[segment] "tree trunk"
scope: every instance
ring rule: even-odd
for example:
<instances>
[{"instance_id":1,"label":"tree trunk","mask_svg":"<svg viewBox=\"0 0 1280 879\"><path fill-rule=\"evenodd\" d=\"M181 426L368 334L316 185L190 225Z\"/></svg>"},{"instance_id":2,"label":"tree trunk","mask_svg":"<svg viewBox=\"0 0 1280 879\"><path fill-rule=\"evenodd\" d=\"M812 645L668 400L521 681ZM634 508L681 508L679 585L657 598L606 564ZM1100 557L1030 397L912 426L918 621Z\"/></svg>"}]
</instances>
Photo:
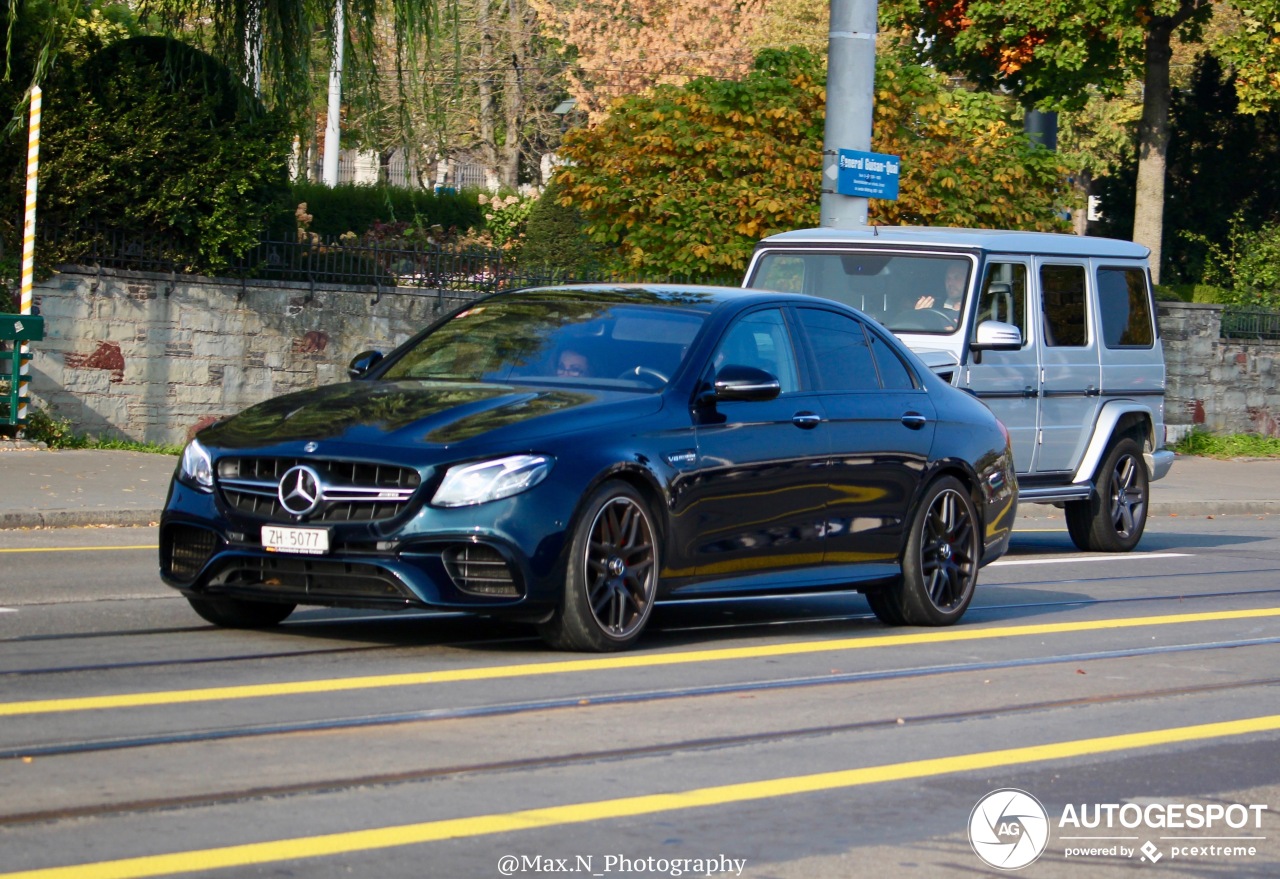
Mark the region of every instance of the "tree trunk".
<instances>
[{"instance_id":1,"label":"tree trunk","mask_svg":"<svg viewBox=\"0 0 1280 879\"><path fill-rule=\"evenodd\" d=\"M1166 168L1170 129L1169 113L1171 100L1170 84L1171 38L1175 23L1167 19L1155 19L1147 31L1145 61L1143 111L1139 128L1138 165L1133 240L1150 248L1152 277L1155 284L1160 282Z\"/></svg>"},{"instance_id":2,"label":"tree trunk","mask_svg":"<svg viewBox=\"0 0 1280 879\"><path fill-rule=\"evenodd\" d=\"M510 55L504 85L505 133L501 156L500 175L505 186L515 189L518 185L522 140L521 126L524 118L525 73L526 61L525 52L526 40L524 34L528 17L526 4L521 0L507 0L507 45Z\"/></svg>"},{"instance_id":3,"label":"tree trunk","mask_svg":"<svg viewBox=\"0 0 1280 879\"><path fill-rule=\"evenodd\" d=\"M479 65L480 71L478 86L480 140L483 161L486 168L486 181L489 189L497 189L496 184L488 184L496 174L498 163L496 139L497 111L491 79L493 67L495 37L489 0L479 0L477 22L480 33Z\"/></svg>"}]
</instances>

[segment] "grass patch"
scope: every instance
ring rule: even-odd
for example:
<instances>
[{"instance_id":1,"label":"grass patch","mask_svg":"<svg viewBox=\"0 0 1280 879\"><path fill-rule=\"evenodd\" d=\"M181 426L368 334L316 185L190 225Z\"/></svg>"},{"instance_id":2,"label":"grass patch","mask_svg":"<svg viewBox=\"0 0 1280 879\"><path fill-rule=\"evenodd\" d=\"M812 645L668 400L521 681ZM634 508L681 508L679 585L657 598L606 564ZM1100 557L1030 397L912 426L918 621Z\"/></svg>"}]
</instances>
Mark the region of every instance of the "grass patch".
<instances>
[{"instance_id":1,"label":"grass patch","mask_svg":"<svg viewBox=\"0 0 1280 879\"><path fill-rule=\"evenodd\" d=\"M1173 447L1178 454L1220 458L1259 457L1280 457L1280 437L1270 437L1253 434L1237 434L1218 436L1201 431L1195 430L1182 437Z\"/></svg>"},{"instance_id":2,"label":"grass patch","mask_svg":"<svg viewBox=\"0 0 1280 879\"><path fill-rule=\"evenodd\" d=\"M51 449L91 449L136 451L179 456L182 452L182 446L139 442L125 439L103 439L75 433L69 421L52 417L42 410L31 407L24 431L24 438L32 442L43 442Z\"/></svg>"}]
</instances>

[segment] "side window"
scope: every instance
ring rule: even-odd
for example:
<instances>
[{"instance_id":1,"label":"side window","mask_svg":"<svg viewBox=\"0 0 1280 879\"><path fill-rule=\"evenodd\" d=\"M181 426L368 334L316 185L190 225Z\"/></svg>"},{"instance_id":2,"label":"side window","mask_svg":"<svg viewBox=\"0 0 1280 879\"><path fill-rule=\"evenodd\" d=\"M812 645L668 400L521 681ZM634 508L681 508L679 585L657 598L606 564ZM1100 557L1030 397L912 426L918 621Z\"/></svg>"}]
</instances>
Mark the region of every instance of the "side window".
<instances>
[{"instance_id":1,"label":"side window","mask_svg":"<svg viewBox=\"0 0 1280 879\"><path fill-rule=\"evenodd\" d=\"M870 340L872 353L880 374L882 386L890 390L910 390L918 387L916 378L897 353L878 333L868 329L866 334Z\"/></svg>"},{"instance_id":2,"label":"side window","mask_svg":"<svg viewBox=\"0 0 1280 879\"><path fill-rule=\"evenodd\" d=\"M860 321L843 315L820 309L801 308L797 311L812 348L818 373L818 387L823 390L853 391L876 390L880 389L880 381L866 331Z\"/></svg>"},{"instance_id":3,"label":"side window","mask_svg":"<svg viewBox=\"0 0 1280 879\"><path fill-rule=\"evenodd\" d=\"M1078 265L1045 265L1041 267L1040 278L1042 293L1042 310L1044 317L1044 340L1046 345L1052 347L1085 347L1088 343L1085 267Z\"/></svg>"},{"instance_id":4,"label":"side window","mask_svg":"<svg viewBox=\"0 0 1280 879\"><path fill-rule=\"evenodd\" d=\"M799 386L795 353L781 311L777 309L767 309L746 314L732 325L721 342L713 359L716 370L727 364L756 367L764 370L779 378L782 393L797 391Z\"/></svg>"},{"instance_id":5,"label":"side window","mask_svg":"<svg viewBox=\"0 0 1280 879\"><path fill-rule=\"evenodd\" d=\"M1140 268L1099 268L1097 275L1097 281L1103 340L1107 348L1141 347L1150 348L1154 343L1154 333L1145 273Z\"/></svg>"},{"instance_id":6,"label":"side window","mask_svg":"<svg viewBox=\"0 0 1280 879\"><path fill-rule=\"evenodd\" d=\"M984 321L993 320L1013 325L1019 328L1024 340L1028 340L1027 311L1027 266L1020 263L1004 263L994 262L988 264L979 297L977 317L974 326Z\"/></svg>"},{"instance_id":7,"label":"side window","mask_svg":"<svg viewBox=\"0 0 1280 879\"><path fill-rule=\"evenodd\" d=\"M764 258L758 270L758 274L752 281L752 286L757 288L799 293L804 291L806 262L802 257L773 255Z\"/></svg>"}]
</instances>

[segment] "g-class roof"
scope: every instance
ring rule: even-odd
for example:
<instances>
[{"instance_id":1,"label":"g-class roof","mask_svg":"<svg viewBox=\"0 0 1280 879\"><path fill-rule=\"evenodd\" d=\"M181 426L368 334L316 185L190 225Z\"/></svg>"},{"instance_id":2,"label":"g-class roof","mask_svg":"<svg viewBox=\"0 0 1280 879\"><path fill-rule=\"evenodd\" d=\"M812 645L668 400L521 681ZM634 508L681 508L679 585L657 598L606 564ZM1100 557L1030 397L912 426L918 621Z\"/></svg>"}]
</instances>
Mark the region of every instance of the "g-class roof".
<instances>
[{"instance_id":1,"label":"g-class roof","mask_svg":"<svg viewBox=\"0 0 1280 879\"><path fill-rule=\"evenodd\" d=\"M1115 239L1040 232L938 227L870 226L855 229L815 228L791 231L774 235L762 240L756 247L816 245L879 245L920 246L983 251L1008 254L1146 259L1150 252L1147 247L1132 242Z\"/></svg>"}]
</instances>

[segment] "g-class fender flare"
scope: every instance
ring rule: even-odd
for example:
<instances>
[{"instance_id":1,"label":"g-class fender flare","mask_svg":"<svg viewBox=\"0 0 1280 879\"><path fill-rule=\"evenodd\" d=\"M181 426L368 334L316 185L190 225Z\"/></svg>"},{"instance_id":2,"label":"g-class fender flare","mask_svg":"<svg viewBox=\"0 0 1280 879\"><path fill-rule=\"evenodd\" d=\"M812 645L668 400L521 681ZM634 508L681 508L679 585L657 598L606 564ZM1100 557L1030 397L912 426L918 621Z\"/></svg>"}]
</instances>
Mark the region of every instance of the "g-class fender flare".
<instances>
[{"instance_id":1,"label":"g-class fender flare","mask_svg":"<svg viewBox=\"0 0 1280 879\"><path fill-rule=\"evenodd\" d=\"M1133 400L1118 399L1109 401L1103 405L1095 422L1089 444L1072 478L1072 482L1078 484L1091 482L1097 469L1119 428L1121 433L1128 433L1136 429L1140 434L1150 478L1155 479L1164 476L1163 472L1156 474L1156 467L1151 457L1155 447L1154 426L1158 418L1149 406Z\"/></svg>"}]
</instances>

